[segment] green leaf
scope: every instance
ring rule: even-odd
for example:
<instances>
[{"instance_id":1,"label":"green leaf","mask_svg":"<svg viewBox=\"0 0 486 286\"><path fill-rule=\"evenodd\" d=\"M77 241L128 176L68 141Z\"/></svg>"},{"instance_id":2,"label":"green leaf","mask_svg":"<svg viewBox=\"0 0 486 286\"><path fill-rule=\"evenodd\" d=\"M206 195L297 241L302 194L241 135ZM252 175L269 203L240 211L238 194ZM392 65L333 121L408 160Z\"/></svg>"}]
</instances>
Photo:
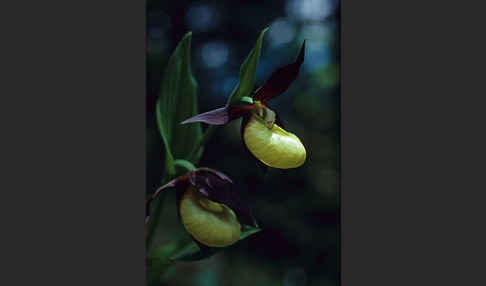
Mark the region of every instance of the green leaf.
<instances>
[{"instance_id":1,"label":"green leaf","mask_svg":"<svg viewBox=\"0 0 486 286\"><path fill-rule=\"evenodd\" d=\"M162 212L163 208L163 204L165 200L166 194L166 192L162 192L164 193L159 194L155 200L151 202L150 211L150 217L147 225L146 244L146 248L149 249L152 247L152 241L154 234L156 228L159 222Z\"/></svg>"},{"instance_id":2,"label":"green leaf","mask_svg":"<svg viewBox=\"0 0 486 286\"><path fill-rule=\"evenodd\" d=\"M177 250L173 250L172 254L169 257L170 260L177 261L196 261L204 259L212 256L225 248L211 247L202 252L196 242L191 239L185 238L181 241L177 242L178 248ZM242 232L240 236L240 241L262 230L259 228L247 225L243 225Z\"/></svg>"},{"instance_id":3,"label":"green leaf","mask_svg":"<svg viewBox=\"0 0 486 286\"><path fill-rule=\"evenodd\" d=\"M242 240L262 230L261 229L261 228L245 225L243 225L243 230L240 236L240 240Z\"/></svg>"},{"instance_id":4,"label":"green leaf","mask_svg":"<svg viewBox=\"0 0 486 286\"><path fill-rule=\"evenodd\" d=\"M199 253L200 255L200 249L198 245L191 239L190 239L176 251L175 250L169 258L169 259L174 261L178 260L185 261L190 261L193 260L189 258L195 258Z\"/></svg>"},{"instance_id":5,"label":"green leaf","mask_svg":"<svg viewBox=\"0 0 486 286\"><path fill-rule=\"evenodd\" d=\"M261 49L264 33L268 30L267 26L260 34L254 47L248 56L243 63L240 68L240 78L239 82L233 91L227 102L228 105L235 105L240 101L242 97L250 95L253 90L255 73L257 67Z\"/></svg>"},{"instance_id":6,"label":"green leaf","mask_svg":"<svg viewBox=\"0 0 486 286\"><path fill-rule=\"evenodd\" d=\"M180 159L174 161L174 165L177 166L181 167L188 171L191 170L195 170L196 168L191 162L186 160Z\"/></svg>"},{"instance_id":7,"label":"green leaf","mask_svg":"<svg viewBox=\"0 0 486 286\"><path fill-rule=\"evenodd\" d=\"M170 57L164 73L157 102L156 111L157 122L163 141L166 152L166 168L170 176L175 174L174 158L190 160L189 156L202 137L202 131L200 123L183 125L179 124L184 120L198 114L197 89L197 83L192 74L190 64L191 39L192 33L190 32L183 37ZM197 163L199 157L193 158L192 163Z\"/></svg>"},{"instance_id":8,"label":"green leaf","mask_svg":"<svg viewBox=\"0 0 486 286\"><path fill-rule=\"evenodd\" d=\"M247 96L244 96L239 100L246 103L253 104L253 99L251 97Z\"/></svg>"},{"instance_id":9,"label":"green leaf","mask_svg":"<svg viewBox=\"0 0 486 286\"><path fill-rule=\"evenodd\" d=\"M148 258L154 260L163 261L161 262L169 263L170 259L168 258L174 255L174 253L175 253L183 251L184 248L189 245L189 244L193 240L189 237L185 237L181 239L170 243L165 244L155 249L148 254Z\"/></svg>"},{"instance_id":10,"label":"green leaf","mask_svg":"<svg viewBox=\"0 0 486 286\"><path fill-rule=\"evenodd\" d=\"M174 161L169 142L168 141L169 136L166 128L164 128L164 125L160 109L160 100L157 100L156 107L156 115L159 129L163 142L166 152L165 162L166 170L170 177L175 175L175 170Z\"/></svg>"},{"instance_id":11,"label":"green leaf","mask_svg":"<svg viewBox=\"0 0 486 286\"><path fill-rule=\"evenodd\" d=\"M172 270L174 265L172 262L162 261L157 259L147 258L146 262L146 278L147 284L145 285L152 286L159 286L161 281L162 277L167 275Z\"/></svg>"}]
</instances>

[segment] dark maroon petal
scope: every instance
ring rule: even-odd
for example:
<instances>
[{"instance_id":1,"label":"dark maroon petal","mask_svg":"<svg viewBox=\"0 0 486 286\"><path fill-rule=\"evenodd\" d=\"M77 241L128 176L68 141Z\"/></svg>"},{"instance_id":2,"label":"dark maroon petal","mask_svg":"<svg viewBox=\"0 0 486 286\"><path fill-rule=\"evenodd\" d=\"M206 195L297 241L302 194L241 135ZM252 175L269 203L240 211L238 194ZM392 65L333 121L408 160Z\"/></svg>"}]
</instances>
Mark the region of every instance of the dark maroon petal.
<instances>
[{"instance_id":1,"label":"dark maroon petal","mask_svg":"<svg viewBox=\"0 0 486 286\"><path fill-rule=\"evenodd\" d=\"M302 45L298 56L296 60L292 63L278 69L274 72L263 86L256 90L253 99L258 100L264 102L279 95L285 91L296 78L299 72L301 66L304 60L305 50L305 40Z\"/></svg>"},{"instance_id":2,"label":"dark maroon petal","mask_svg":"<svg viewBox=\"0 0 486 286\"><path fill-rule=\"evenodd\" d=\"M231 179L229 177L222 173L216 170L209 168L205 167L201 167L194 171L189 171L187 174L188 177L190 182L194 185L195 183L195 179L196 173L207 172L208 172L212 173L220 178L220 179L225 180L231 183L233 183Z\"/></svg>"},{"instance_id":3,"label":"dark maroon petal","mask_svg":"<svg viewBox=\"0 0 486 286\"><path fill-rule=\"evenodd\" d=\"M219 172L214 173L214 170L205 168L200 168L196 170L188 172L189 181L199 192L210 200L225 205L234 211L240 223L250 225L255 225L255 219L254 219L250 209L243 203L238 194L233 188L233 183L227 177L227 176Z\"/></svg>"},{"instance_id":4,"label":"dark maroon petal","mask_svg":"<svg viewBox=\"0 0 486 286\"><path fill-rule=\"evenodd\" d=\"M229 177L222 173L213 169L207 168L199 168L193 171L189 171L186 175L177 178L168 183L156 190L156 191L147 202L146 209L146 222L148 222L150 211L150 205L160 192L168 188L176 188L176 202L178 206L181 199L189 184L193 185L197 191L212 201L219 203L224 204L234 211L240 223L250 225L257 225L251 211L241 200L238 194L233 189L233 183ZM180 217L179 208L177 208Z\"/></svg>"},{"instance_id":5,"label":"dark maroon petal","mask_svg":"<svg viewBox=\"0 0 486 286\"><path fill-rule=\"evenodd\" d=\"M227 106L213 110L197 115L186 120L180 123L183 124L198 122L206 123L212 125L222 125L227 123L232 120L236 119L248 112L253 108L252 105L245 105L243 106L237 106L231 107Z\"/></svg>"},{"instance_id":6,"label":"dark maroon petal","mask_svg":"<svg viewBox=\"0 0 486 286\"><path fill-rule=\"evenodd\" d=\"M146 223L148 222L150 214L150 206L153 200L157 197L160 192L168 188L177 188L186 186L188 177L186 176L181 176L158 188L146 203Z\"/></svg>"}]
</instances>

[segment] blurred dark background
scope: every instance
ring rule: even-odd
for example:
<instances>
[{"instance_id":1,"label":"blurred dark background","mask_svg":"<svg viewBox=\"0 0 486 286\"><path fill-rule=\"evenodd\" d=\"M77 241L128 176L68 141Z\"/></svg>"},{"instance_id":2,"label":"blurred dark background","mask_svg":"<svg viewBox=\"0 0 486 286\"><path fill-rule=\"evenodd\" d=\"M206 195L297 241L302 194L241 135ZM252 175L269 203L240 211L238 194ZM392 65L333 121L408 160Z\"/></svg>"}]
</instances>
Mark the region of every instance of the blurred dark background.
<instances>
[{"instance_id":1,"label":"blurred dark background","mask_svg":"<svg viewBox=\"0 0 486 286\"><path fill-rule=\"evenodd\" d=\"M307 39L305 60L297 79L284 94L270 102L270 107L278 112L287 130L297 135L307 148L307 160L301 168L286 170L271 169L266 175L243 149L239 131L240 119L218 128L207 145L199 165L218 169L233 179L240 194L248 203L263 230L247 239L206 260L195 263L180 263L161 279L161 285L225 286L230 285L340 285L340 203L339 199L340 87L340 9L338 0L232 1L171 1L147 0L147 133L147 196L160 186L164 162L164 150L155 120L155 104L165 64L178 42L187 31L192 31L192 71L198 83L199 113L223 106L238 80L240 66L254 45L261 30L270 25L265 35L256 76L256 85L261 85L275 69L293 61L303 40ZM177 218L173 195L167 199L162 216L164 227L157 230L154 242L161 244L180 237L185 231Z\"/></svg>"}]
</instances>

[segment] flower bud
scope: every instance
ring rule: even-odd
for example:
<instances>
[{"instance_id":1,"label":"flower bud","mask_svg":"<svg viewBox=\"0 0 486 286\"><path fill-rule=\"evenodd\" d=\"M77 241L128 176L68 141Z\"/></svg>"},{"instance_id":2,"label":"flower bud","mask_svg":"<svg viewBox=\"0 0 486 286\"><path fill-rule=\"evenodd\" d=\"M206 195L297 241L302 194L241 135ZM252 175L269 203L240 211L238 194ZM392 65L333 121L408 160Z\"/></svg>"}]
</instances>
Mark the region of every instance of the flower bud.
<instances>
[{"instance_id":1,"label":"flower bud","mask_svg":"<svg viewBox=\"0 0 486 286\"><path fill-rule=\"evenodd\" d=\"M180 203L180 216L185 229L192 235L194 239L203 244L210 247L225 247L235 243L240 239L241 230L241 226L235 214L230 208L223 204L217 203L208 199L199 192L191 185L187 189L182 196Z\"/></svg>"},{"instance_id":2,"label":"flower bud","mask_svg":"<svg viewBox=\"0 0 486 286\"><path fill-rule=\"evenodd\" d=\"M244 141L248 149L254 156L265 164L271 167L285 169L300 167L305 161L306 157L306 152L305 148L297 136L291 133L286 131L272 121L267 120L266 117L262 118L259 114L259 110L253 113L245 127L243 134ZM269 108L265 114L271 114Z\"/></svg>"}]
</instances>

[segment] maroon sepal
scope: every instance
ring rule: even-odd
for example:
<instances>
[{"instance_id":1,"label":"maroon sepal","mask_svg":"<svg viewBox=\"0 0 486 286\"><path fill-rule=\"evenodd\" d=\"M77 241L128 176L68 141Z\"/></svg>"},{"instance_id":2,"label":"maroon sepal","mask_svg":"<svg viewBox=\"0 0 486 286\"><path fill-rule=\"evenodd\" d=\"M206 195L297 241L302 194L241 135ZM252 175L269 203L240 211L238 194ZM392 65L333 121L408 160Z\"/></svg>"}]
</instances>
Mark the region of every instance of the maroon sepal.
<instances>
[{"instance_id":1,"label":"maroon sepal","mask_svg":"<svg viewBox=\"0 0 486 286\"><path fill-rule=\"evenodd\" d=\"M269 168L268 166L263 163L251 153L251 152L247 147L244 141L242 139L244 148L249 155L257 162L257 164L263 172L265 174L266 174ZM245 128L248 123L248 122L251 117L251 115L245 115L242 120L240 130L241 138L244 138L244 132Z\"/></svg>"},{"instance_id":2,"label":"maroon sepal","mask_svg":"<svg viewBox=\"0 0 486 286\"><path fill-rule=\"evenodd\" d=\"M162 186L157 189L147 202L146 205L146 218L145 220L147 224L150 217L150 206L153 200L157 197L160 192L168 188L181 187L185 187L183 186L188 184L188 179L187 175L185 175L177 178Z\"/></svg>"},{"instance_id":3,"label":"maroon sepal","mask_svg":"<svg viewBox=\"0 0 486 286\"><path fill-rule=\"evenodd\" d=\"M233 190L233 182L225 175L212 169L206 168L200 168L194 171L189 171L187 174L189 181L199 192L210 200L225 205L234 211L240 223L248 225L256 226L256 223L250 209L243 203L238 194L238 193Z\"/></svg>"},{"instance_id":4,"label":"maroon sepal","mask_svg":"<svg viewBox=\"0 0 486 286\"><path fill-rule=\"evenodd\" d=\"M256 90L252 99L264 102L279 95L285 91L296 78L299 72L301 66L304 60L305 48L305 40L304 40L297 58L294 62L278 69L274 72L263 86Z\"/></svg>"},{"instance_id":5,"label":"maroon sepal","mask_svg":"<svg viewBox=\"0 0 486 286\"><path fill-rule=\"evenodd\" d=\"M251 110L254 107L251 105L243 105L241 106L232 106L234 107L227 106L206 112L195 116L185 120L180 124L185 124L189 123L200 122L206 123L212 125L223 125L227 123L232 120L236 119L242 116Z\"/></svg>"},{"instance_id":6,"label":"maroon sepal","mask_svg":"<svg viewBox=\"0 0 486 286\"><path fill-rule=\"evenodd\" d=\"M176 201L178 206L183 194L189 185L194 186L197 191L212 201L223 204L233 210L241 224L256 226L256 223L251 211L241 200L238 194L233 189L233 182L224 174L213 169L207 168L199 168L193 171L188 171L185 176L181 176L173 180L156 190L156 191L147 202L146 209L146 223L148 222L150 213L150 205L160 192L168 188L176 188Z\"/></svg>"}]
</instances>

